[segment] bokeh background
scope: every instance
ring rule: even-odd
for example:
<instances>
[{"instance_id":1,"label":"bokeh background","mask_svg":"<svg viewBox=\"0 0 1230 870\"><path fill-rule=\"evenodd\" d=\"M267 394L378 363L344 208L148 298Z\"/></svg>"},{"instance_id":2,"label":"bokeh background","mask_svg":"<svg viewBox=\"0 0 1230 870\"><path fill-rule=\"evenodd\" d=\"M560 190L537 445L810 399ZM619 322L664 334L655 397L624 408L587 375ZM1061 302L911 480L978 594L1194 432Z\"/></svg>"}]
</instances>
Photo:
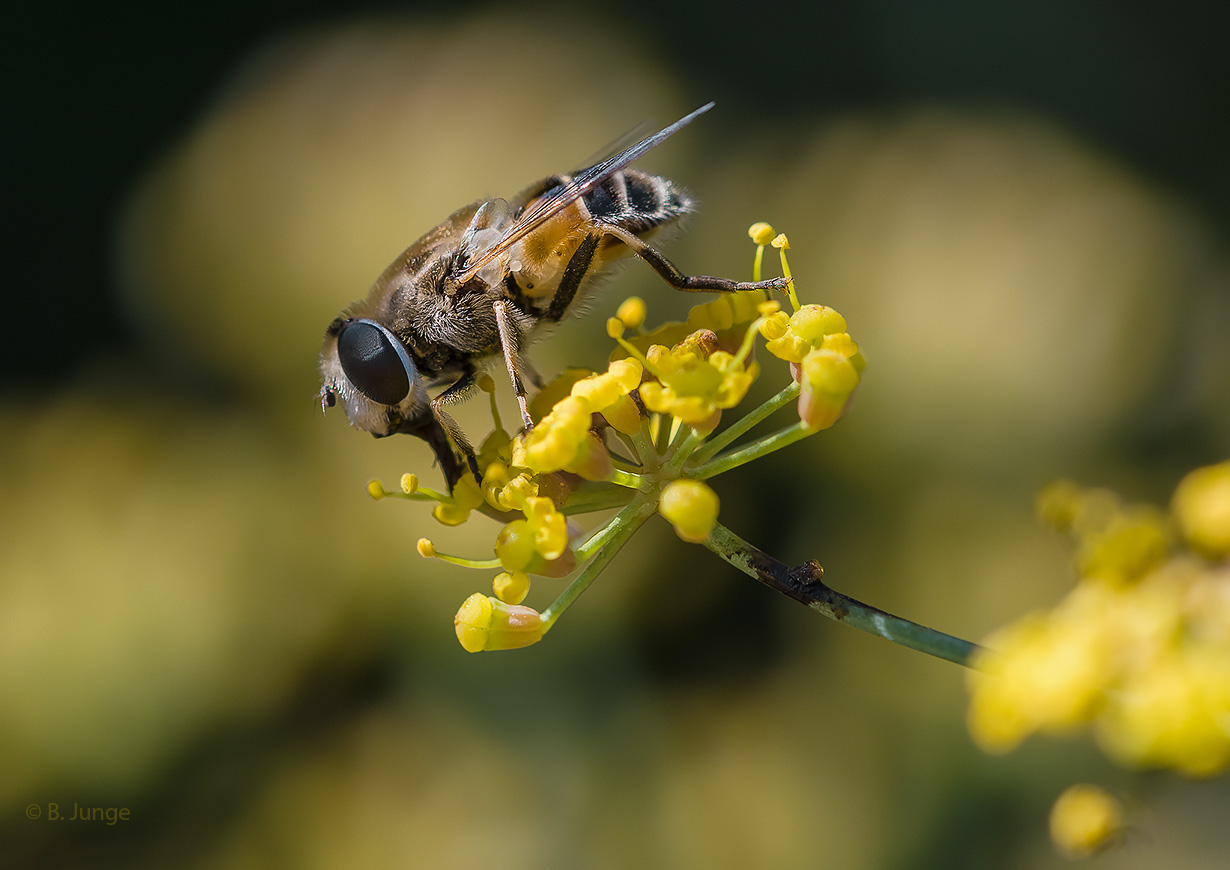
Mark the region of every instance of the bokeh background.
<instances>
[{"instance_id":1,"label":"bokeh background","mask_svg":"<svg viewBox=\"0 0 1230 870\"><path fill-rule=\"evenodd\" d=\"M1101 781L1129 802L1135 831L1102 867L1224 867L1229 788L1113 769L1085 739L1031 742L1007 758L981 756L966 737L961 670L817 618L652 524L540 646L471 657L456 644L450 617L487 576L418 559L417 537L479 556L496 529L479 521L445 531L413 504L368 499L367 480L434 475L427 449L407 438L377 442L318 412L315 364L323 327L408 243L460 205L580 164L638 123L664 124L711 98L719 107L641 162L693 190L703 209L665 250L686 270L742 277L751 265L746 226L761 219L788 233L802 296L840 309L870 361L856 409L832 430L717 483L727 525L785 561L819 558L839 590L970 639L1060 596L1071 581L1067 548L1034 524L1031 499L1039 485L1061 475L1162 502L1184 470L1230 453L1230 162L1230 70L1212 2L903 2L570 4L247 3L225 1L173 9L144 3L10 11L6 37L4 246L9 314L0 420L0 865L18 867L651 867L1030 868L1060 865L1044 829L1050 801L1074 779ZM604 360L601 314L571 322L532 356L540 371ZM634 264L608 283L600 312L638 292L657 321L687 310L649 271ZM48 804L129 808L117 825L47 820ZM532 602L549 602L555 581L538 581ZM460 416L481 432L481 401Z\"/></svg>"}]
</instances>

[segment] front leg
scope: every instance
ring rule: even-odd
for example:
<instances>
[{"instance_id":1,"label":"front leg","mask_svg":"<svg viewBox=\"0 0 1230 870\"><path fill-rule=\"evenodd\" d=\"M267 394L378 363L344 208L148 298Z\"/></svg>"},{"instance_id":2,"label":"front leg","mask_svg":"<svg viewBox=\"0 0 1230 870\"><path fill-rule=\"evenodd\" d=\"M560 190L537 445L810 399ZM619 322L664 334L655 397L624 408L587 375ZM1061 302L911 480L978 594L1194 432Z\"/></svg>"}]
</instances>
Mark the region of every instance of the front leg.
<instances>
[{"instance_id":1,"label":"front leg","mask_svg":"<svg viewBox=\"0 0 1230 870\"><path fill-rule=\"evenodd\" d=\"M394 431L400 433L412 435L426 441L436 457L451 493L468 468L478 480L477 462L473 450L452 419L446 414L436 409L432 407L413 418L402 421ZM458 458L458 449L467 462L465 466Z\"/></svg>"},{"instance_id":2,"label":"front leg","mask_svg":"<svg viewBox=\"0 0 1230 870\"><path fill-rule=\"evenodd\" d=\"M467 370L457 381L431 400L429 417L439 433L447 436L441 446L438 435L434 440L422 434L432 447L443 469L451 491L464 472L449 442L456 445L476 479L481 480L475 452L460 427L443 408L463 400L477 386L474 370Z\"/></svg>"}]
</instances>

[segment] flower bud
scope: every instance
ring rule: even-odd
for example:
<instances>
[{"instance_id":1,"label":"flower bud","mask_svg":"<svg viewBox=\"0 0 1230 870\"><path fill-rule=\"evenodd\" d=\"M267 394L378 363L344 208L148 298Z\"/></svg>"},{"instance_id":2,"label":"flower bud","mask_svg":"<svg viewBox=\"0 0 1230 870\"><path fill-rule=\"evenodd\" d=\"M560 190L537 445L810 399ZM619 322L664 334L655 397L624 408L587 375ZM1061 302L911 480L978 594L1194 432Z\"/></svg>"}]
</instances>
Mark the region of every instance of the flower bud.
<instances>
[{"instance_id":1,"label":"flower bud","mask_svg":"<svg viewBox=\"0 0 1230 870\"><path fill-rule=\"evenodd\" d=\"M528 521L519 519L506 524L498 535L494 547L495 553L502 566L510 572L524 571L528 566L535 553L535 534Z\"/></svg>"},{"instance_id":2,"label":"flower bud","mask_svg":"<svg viewBox=\"0 0 1230 870\"><path fill-rule=\"evenodd\" d=\"M435 520L443 525L450 526L457 526L467 521L471 510L453 504L439 503L433 508L432 515Z\"/></svg>"},{"instance_id":3,"label":"flower bud","mask_svg":"<svg viewBox=\"0 0 1230 870\"><path fill-rule=\"evenodd\" d=\"M790 318L792 330L801 338L808 341L818 342L825 334L845 332L847 327L844 318L835 310L826 306L811 304L801 306Z\"/></svg>"},{"instance_id":4,"label":"flower bud","mask_svg":"<svg viewBox=\"0 0 1230 870\"><path fill-rule=\"evenodd\" d=\"M672 481L663 488L659 497L659 512L673 525L678 536L689 543L702 543L708 538L717 520L720 505L716 493L701 481L686 478Z\"/></svg>"},{"instance_id":5,"label":"flower bud","mask_svg":"<svg viewBox=\"0 0 1230 870\"><path fill-rule=\"evenodd\" d=\"M1079 510L1083 492L1077 484L1067 480L1059 480L1046 485L1038 494L1035 504L1036 513L1042 522L1053 529L1062 531L1071 528Z\"/></svg>"},{"instance_id":6,"label":"flower bud","mask_svg":"<svg viewBox=\"0 0 1230 870\"><path fill-rule=\"evenodd\" d=\"M603 410L602 415L611 427L626 435L631 435L639 429L641 421L641 415L640 410L635 401L627 395L622 395L612 404Z\"/></svg>"},{"instance_id":7,"label":"flower bud","mask_svg":"<svg viewBox=\"0 0 1230 870\"><path fill-rule=\"evenodd\" d=\"M464 602L455 617L455 630L462 647L469 652L521 648L535 643L542 638L543 630L540 614L531 608L521 605L507 604L494 597L475 593Z\"/></svg>"},{"instance_id":8,"label":"flower bud","mask_svg":"<svg viewBox=\"0 0 1230 870\"><path fill-rule=\"evenodd\" d=\"M758 245L767 245L772 241L775 235L772 226L765 222L758 222L749 227L748 234L751 239Z\"/></svg>"},{"instance_id":9,"label":"flower bud","mask_svg":"<svg viewBox=\"0 0 1230 870\"><path fill-rule=\"evenodd\" d=\"M523 572L502 572L493 579L493 592L498 599L507 604L516 605L521 603L528 593L530 586L530 580L529 575Z\"/></svg>"},{"instance_id":10,"label":"flower bud","mask_svg":"<svg viewBox=\"0 0 1230 870\"><path fill-rule=\"evenodd\" d=\"M525 499L525 510L527 518L534 535L535 550L549 561L558 558L568 545L565 516L556 511L551 499L539 496L532 496Z\"/></svg>"},{"instance_id":11,"label":"flower bud","mask_svg":"<svg viewBox=\"0 0 1230 870\"><path fill-rule=\"evenodd\" d=\"M611 362L608 368L609 373L613 376L623 392L629 393L639 386L643 373L643 365L637 359L624 359Z\"/></svg>"},{"instance_id":12,"label":"flower bud","mask_svg":"<svg viewBox=\"0 0 1230 870\"><path fill-rule=\"evenodd\" d=\"M773 341L781 339L787 334L791 320L784 312L778 311L767 315L760 325L760 334L768 341Z\"/></svg>"},{"instance_id":13,"label":"flower bud","mask_svg":"<svg viewBox=\"0 0 1230 870\"><path fill-rule=\"evenodd\" d=\"M800 420L812 429L822 429L830 427L848 411L854 391L860 380L858 372L850 360L835 351L827 350L813 350L805 358L800 366L801 388L798 406Z\"/></svg>"},{"instance_id":14,"label":"flower bud","mask_svg":"<svg viewBox=\"0 0 1230 870\"><path fill-rule=\"evenodd\" d=\"M471 512L482 504L484 500L481 488L473 474L467 471L453 488L452 500L435 505L432 516L443 525L453 526L462 524L467 520Z\"/></svg>"},{"instance_id":15,"label":"flower bud","mask_svg":"<svg viewBox=\"0 0 1230 870\"><path fill-rule=\"evenodd\" d=\"M610 476L613 465L611 456L604 444L594 435L587 432L576 448L574 458L566 465L567 470L574 472L584 479L592 481L601 481Z\"/></svg>"},{"instance_id":16,"label":"flower bud","mask_svg":"<svg viewBox=\"0 0 1230 870\"><path fill-rule=\"evenodd\" d=\"M645 302L641 298L633 296L625 300L617 309L616 316L627 329L638 329L644 322L647 314Z\"/></svg>"},{"instance_id":17,"label":"flower bud","mask_svg":"<svg viewBox=\"0 0 1230 870\"><path fill-rule=\"evenodd\" d=\"M591 409L599 411L611 405L620 394L620 386L617 380L608 373L604 373L586 378L573 385L570 395L586 402Z\"/></svg>"}]
</instances>

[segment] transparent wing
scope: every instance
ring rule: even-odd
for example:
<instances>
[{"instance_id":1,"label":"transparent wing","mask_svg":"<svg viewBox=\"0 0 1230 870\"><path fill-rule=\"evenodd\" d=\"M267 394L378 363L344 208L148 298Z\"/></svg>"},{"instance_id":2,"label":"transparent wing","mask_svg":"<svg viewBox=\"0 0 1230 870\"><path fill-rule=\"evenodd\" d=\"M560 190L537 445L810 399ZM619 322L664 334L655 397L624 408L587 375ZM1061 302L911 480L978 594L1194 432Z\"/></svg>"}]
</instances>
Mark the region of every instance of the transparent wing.
<instances>
[{"instance_id":1,"label":"transparent wing","mask_svg":"<svg viewBox=\"0 0 1230 870\"><path fill-rule=\"evenodd\" d=\"M607 143L600 149L588 155L586 159L575 166L579 168L588 168L604 162L613 157L622 153L654 132L653 127L647 122L641 121L611 141Z\"/></svg>"},{"instance_id":2,"label":"transparent wing","mask_svg":"<svg viewBox=\"0 0 1230 870\"><path fill-rule=\"evenodd\" d=\"M539 199L535 205L524 213L501 240L468 265L456 278L458 283L464 283L472 278L487 265L522 239L608 179L628 166L670 136L716 105L711 101L665 128L610 158L588 168L550 196Z\"/></svg>"}]
</instances>

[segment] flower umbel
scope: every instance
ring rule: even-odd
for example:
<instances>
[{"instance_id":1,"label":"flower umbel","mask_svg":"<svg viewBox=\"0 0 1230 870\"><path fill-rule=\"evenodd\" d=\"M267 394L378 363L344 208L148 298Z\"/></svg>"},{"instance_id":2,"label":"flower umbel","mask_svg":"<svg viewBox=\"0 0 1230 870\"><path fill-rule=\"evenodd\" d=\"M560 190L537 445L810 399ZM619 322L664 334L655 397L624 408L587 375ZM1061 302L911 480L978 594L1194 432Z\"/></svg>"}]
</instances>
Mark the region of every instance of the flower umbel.
<instances>
[{"instance_id":1,"label":"flower umbel","mask_svg":"<svg viewBox=\"0 0 1230 870\"><path fill-rule=\"evenodd\" d=\"M1126 765L1172 768L1188 776L1211 776L1230 766L1230 567L1217 543L1219 527L1224 532L1224 498L1230 498L1230 465L1224 463L1192 472L1178 485L1170 517L1153 507L1124 504L1105 490L1082 490L1069 483L1054 484L1041 494L1038 507L1045 520L1075 537L1080 579L1070 594L1050 611L1033 613L994 633L977 659L982 671L970 673L970 729L977 742L990 752L1008 751L1033 732L1057 733L1088 727L1108 756Z\"/></svg>"},{"instance_id":2,"label":"flower umbel","mask_svg":"<svg viewBox=\"0 0 1230 870\"><path fill-rule=\"evenodd\" d=\"M503 523L492 545L494 558L469 558L443 553L427 538L419 542L420 555L486 571L498 567L490 595L477 593L466 600L455 621L459 641L470 652L527 646L544 636L637 529L655 513L661 513L684 541L702 544L742 570L807 602L808 597L792 592L795 574L769 557L749 558L754 549L717 523L719 498L706 481L832 425L847 411L864 369L863 357L839 313L821 305L798 305L785 254L788 242L765 223L748 231L757 248L753 271L758 282L765 246L777 248L789 284L789 315L764 291L726 293L692 309L686 321L645 330L646 305L635 297L624 302L606 328L618 345L605 372L569 370L541 389L529 406L535 426L514 436L505 432L493 400L493 429L477 453L480 475L465 475L449 495L424 488L409 474L401 493L387 491L376 481L368 488L373 496L436 502L432 515L444 525L458 525L479 512ZM820 567L811 562L808 594L825 595L820 611L879 634L956 661L965 661L971 645L848 600L839 608L830 605L843 597L817 583ZM755 349L759 342L790 365L778 369L783 385L776 396L716 432L724 414L738 407L761 372ZM540 612L525 606L533 575L571 579L549 608ZM795 401L799 418L785 429L738 443L760 422ZM572 516L618 508L615 518L586 532Z\"/></svg>"}]
</instances>

